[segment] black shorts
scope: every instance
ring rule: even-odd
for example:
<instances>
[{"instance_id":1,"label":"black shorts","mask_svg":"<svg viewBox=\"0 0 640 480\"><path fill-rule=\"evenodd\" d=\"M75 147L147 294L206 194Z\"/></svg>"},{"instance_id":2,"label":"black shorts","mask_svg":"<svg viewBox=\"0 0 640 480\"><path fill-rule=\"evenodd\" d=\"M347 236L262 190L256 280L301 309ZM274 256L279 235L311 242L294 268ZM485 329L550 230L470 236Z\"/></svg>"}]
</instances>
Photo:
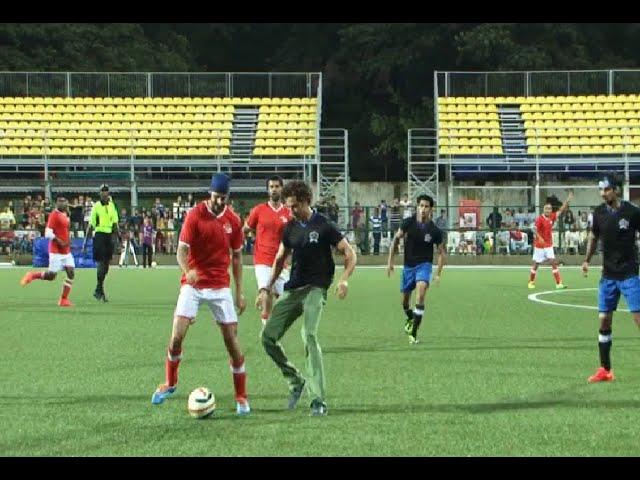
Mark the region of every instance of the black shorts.
<instances>
[{"instance_id":1,"label":"black shorts","mask_svg":"<svg viewBox=\"0 0 640 480\"><path fill-rule=\"evenodd\" d=\"M106 261L110 261L113 254L114 247L112 241L112 234L108 233L96 232L93 241L93 259L98 262Z\"/></svg>"}]
</instances>

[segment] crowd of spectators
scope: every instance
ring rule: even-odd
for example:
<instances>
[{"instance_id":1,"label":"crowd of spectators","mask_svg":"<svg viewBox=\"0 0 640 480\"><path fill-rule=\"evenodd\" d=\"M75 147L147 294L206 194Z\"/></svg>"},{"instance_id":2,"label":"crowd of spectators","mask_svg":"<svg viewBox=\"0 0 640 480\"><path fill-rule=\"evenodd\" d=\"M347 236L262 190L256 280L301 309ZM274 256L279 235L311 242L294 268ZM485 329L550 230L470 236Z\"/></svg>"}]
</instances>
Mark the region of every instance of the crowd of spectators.
<instances>
[{"instance_id":1,"label":"crowd of spectators","mask_svg":"<svg viewBox=\"0 0 640 480\"><path fill-rule=\"evenodd\" d=\"M481 228L469 229L462 217L458 229L449 224L445 208L433 212L433 219L437 226L447 232L447 249L450 254L485 254L489 253L530 254L533 248L535 219L539 215L532 209L519 208L492 209ZM335 196L320 199L314 207L339 225L361 254L386 254L391 239L403 220L414 213L414 208L405 193L402 199L396 197L389 205L383 198L376 207L363 207L357 200L352 207L338 206ZM155 254L175 254L180 230L187 213L200 198L195 199L193 194L180 195L165 205L158 196L154 201L130 209L126 207L119 208L123 249L128 247L125 242L130 242L137 255L142 253L144 242L144 226L146 219L153 229L152 247ZM0 253L31 253L33 239L43 235L48 216L52 208L50 200L40 195L27 195L23 199L8 201L0 211ZM561 236L563 251L570 253L582 253L586 247L587 233L591 224L592 210L580 209L575 213L570 208L556 222L557 235ZM88 195L79 195L69 199L69 213L73 237L82 237L87 228L94 199ZM244 221L250 212L241 199L232 206ZM250 234L245 240L244 253L253 254L254 235Z\"/></svg>"}]
</instances>

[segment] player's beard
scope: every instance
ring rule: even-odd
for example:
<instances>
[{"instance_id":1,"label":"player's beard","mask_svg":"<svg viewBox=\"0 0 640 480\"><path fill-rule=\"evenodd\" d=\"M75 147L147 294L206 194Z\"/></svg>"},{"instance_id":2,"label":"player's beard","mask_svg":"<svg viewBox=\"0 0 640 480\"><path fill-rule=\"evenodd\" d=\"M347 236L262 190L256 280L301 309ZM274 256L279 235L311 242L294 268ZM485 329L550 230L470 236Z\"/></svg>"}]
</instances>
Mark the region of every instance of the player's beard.
<instances>
[{"instance_id":1,"label":"player's beard","mask_svg":"<svg viewBox=\"0 0 640 480\"><path fill-rule=\"evenodd\" d=\"M223 203L223 205L215 204L212 210L218 215L224 210L225 206Z\"/></svg>"},{"instance_id":2,"label":"player's beard","mask_svg":"<svg viewBox=\"0 0 640 480\"><path fill-rule=\"evenodd\" d=\"M276 203L280 202L280 197L281 199L280 193L275 192L270 195L271 202Z\"/></svg>"},{"instance_id":3,"label":"player's beard","mask_svg":"<svg viewBox=\"0 0 640 480\"><path fill-rule=\"evenodd\" d=\"M210 208L213 213L217 215L219 215L224 209L226 205L227 204L224 204L220 205L220 204L209 201L210 203Z\"/></svg>"}]
</instances>

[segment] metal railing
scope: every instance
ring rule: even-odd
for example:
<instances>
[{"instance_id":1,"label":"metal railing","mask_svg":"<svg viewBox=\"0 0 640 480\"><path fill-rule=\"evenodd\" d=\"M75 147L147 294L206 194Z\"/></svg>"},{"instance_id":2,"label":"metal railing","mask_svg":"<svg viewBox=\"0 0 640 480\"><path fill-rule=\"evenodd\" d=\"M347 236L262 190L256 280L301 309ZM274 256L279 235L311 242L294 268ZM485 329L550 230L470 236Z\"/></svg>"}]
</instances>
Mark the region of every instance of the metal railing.
<instances>
[{"instance_id":1,"label":"metal railing","mask_svg":"<svg viewBox=\"0 0 640 480\"><path fill-rule=\"evenodd\" d=\"M56 97L320 97L322 74L309 72L250 72L234 73L172 72L8 72L0 72L0 96L10 97L33 96Z\"/></svg>"},{"instance_id":2,"label":"metal railing","mask_svg":"<svg viewBox=\"0 0 640 480\"><path fill-rule=\"evenodd\" d=\"M472 72L434 72L434 98L443 97L483 97L516 96L583 95L606 95L636 93L640 92L640 70L634 69L612 69L608 70L546 71Z\"/></svg>"}]
</instances>

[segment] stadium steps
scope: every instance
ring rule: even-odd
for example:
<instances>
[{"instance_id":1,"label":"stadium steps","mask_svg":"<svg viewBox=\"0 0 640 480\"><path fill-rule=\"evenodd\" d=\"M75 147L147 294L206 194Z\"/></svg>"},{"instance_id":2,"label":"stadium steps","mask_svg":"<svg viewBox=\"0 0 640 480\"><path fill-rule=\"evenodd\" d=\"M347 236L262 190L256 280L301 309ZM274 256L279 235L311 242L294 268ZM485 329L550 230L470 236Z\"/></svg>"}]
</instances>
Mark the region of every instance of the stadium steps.
<instances>
[{"instance_id":1,"label":"stadium steps","mask_svg":"<svg viewBox=\"0 0 640 480\"><path fill-rule=\"evenodd\" d=\"M511 104L497 105L500 125L503 151L506 156L511 159L520 159L526 157L527 153L526 134L525 135L524 122L520 110L519 105Z\"/></svg>"},{"instance_id":2,"label":"stadium steps","mask_svg":"<svg viewBox=\"0 0 640 480\"><path fill-rule=\"evenodd\" d=\"M230 149L231 156L238 156L247 157L251 156L255 143L256 133L258 122L258 116L259 110L257 106L244 106L234 108L234 113L232 135Z\"/></svg>"}]
</instances>

